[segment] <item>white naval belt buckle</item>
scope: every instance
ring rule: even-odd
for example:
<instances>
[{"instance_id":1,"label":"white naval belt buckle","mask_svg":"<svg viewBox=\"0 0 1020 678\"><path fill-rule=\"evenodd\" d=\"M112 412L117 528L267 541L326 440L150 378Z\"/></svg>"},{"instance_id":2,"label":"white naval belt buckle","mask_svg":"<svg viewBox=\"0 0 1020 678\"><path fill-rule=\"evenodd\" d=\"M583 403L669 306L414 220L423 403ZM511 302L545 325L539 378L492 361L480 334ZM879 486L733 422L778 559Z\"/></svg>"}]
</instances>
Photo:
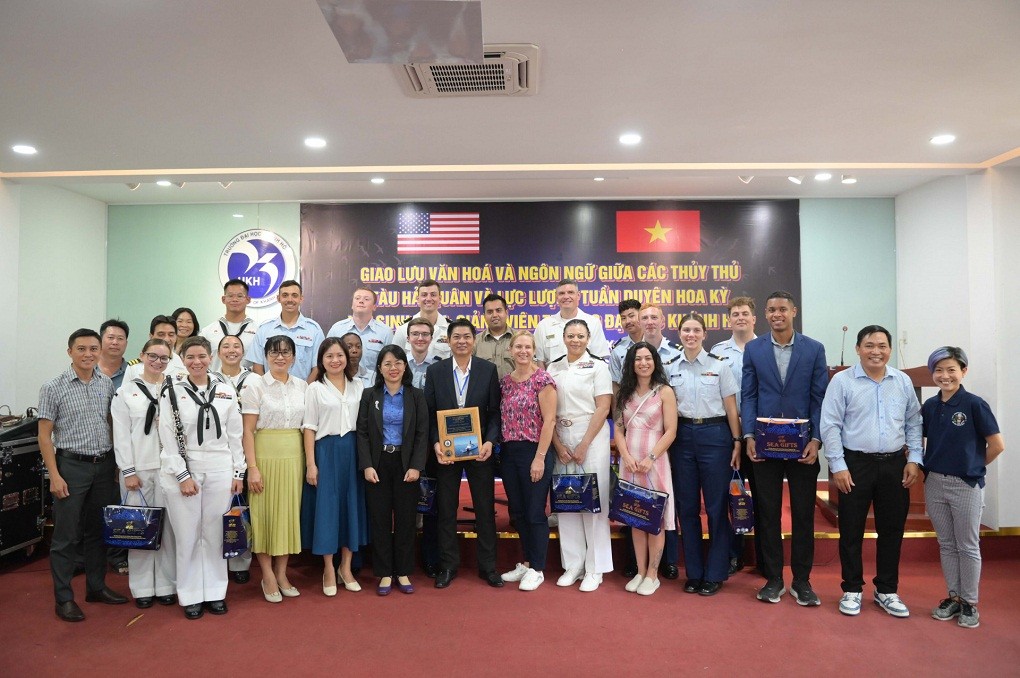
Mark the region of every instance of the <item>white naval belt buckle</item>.
<instances>
[{"instance_id":1,"label":"white naval belt buckle","mask_svg":"<svg viewBox=\"0 0 1020 678\"><path fill-rule=\"evenodd\" d=\"M557 425L565 427L570 427L573 425L573 421L569 419L561 418L557 420Z\"/></svg>"}]
</instances>

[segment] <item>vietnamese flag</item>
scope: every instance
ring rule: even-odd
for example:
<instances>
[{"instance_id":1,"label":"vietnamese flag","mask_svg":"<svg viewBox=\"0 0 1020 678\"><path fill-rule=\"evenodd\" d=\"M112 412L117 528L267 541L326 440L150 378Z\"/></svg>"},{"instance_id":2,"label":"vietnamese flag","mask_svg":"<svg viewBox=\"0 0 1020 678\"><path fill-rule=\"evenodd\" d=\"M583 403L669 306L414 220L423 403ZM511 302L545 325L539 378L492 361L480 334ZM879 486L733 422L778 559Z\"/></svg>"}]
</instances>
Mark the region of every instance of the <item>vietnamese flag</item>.
<instances>
[{"instance_id":1,"label":"vietnamese flag","mask_svg":"<svg viewBox=\"0 0 1020 678\"><path fill-rule=\"evenodd\" d=\"M700 252L700 212L696 210L672 211L616 211L617 252Z\"/></svg>"}]
</instances>

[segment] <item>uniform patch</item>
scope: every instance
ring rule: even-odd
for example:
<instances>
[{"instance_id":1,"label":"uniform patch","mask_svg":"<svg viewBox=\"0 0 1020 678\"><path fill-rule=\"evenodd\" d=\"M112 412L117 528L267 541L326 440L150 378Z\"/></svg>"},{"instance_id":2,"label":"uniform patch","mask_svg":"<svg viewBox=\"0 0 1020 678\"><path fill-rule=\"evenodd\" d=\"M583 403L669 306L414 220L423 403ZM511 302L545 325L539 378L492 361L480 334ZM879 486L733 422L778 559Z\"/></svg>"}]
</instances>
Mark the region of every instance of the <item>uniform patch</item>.
<instances>
[{"instance_id":1,"label":"uniform patch","mask_svg":"<svg viewBox=\"0 0 1020 678\"><path fill-rule=\"evenodd\" d=\"M964 413L960 412L955 412L952 416L950 420L952 424L959 427L965 425L967 421L967 417Z\"/></svg>"},{"instance_id":2,"label":"uniform patch","mask_svg":"<svg viewBox=\"0 0 1020 678\"><path fill-rule=\"evenodd\" d=\"M592 368L594 365L594 361L590 360L586 361L580 361L575 363L575 367L580 368Z\"/></svg>"}]
</instances>

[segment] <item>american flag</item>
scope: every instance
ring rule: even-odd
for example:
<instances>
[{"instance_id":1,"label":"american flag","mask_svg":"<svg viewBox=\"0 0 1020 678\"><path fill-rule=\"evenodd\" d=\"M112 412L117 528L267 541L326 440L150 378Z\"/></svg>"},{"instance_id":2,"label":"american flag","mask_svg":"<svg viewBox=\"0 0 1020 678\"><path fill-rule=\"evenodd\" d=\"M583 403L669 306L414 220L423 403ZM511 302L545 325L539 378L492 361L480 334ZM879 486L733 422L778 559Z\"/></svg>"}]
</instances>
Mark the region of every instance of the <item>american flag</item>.
<instances>
[{"instance_id":1,"label":"american flag","mask_svg":"<svg viewBox=\"0 0 1020 678\"><path fill-rule=\"evenodd\" d=\"M399 215L397 246L397 254L479 254L479 213L422 213L410 212Z\"/></svg>"}]
</instances>

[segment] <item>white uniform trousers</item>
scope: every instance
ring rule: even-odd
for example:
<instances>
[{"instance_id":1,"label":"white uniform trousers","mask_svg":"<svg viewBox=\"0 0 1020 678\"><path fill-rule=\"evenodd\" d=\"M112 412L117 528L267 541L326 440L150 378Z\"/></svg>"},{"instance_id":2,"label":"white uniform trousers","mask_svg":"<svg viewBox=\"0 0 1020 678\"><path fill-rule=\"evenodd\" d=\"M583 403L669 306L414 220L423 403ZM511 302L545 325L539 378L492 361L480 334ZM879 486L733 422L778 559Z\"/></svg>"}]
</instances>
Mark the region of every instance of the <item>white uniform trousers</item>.
<instances>
[{"instance_id":1,"label":"white uniform trousers","mask_svg":"<svg viewBox=\"0 0 1020 678\"><path fill-rule=\"evenodd\" d=\"M600 574L613 571L610 523L608 514L610 499L610 450L609 425L606 421L591 443L582 466L585 473L596 473L602 513L558 513L559 539L562 566L566 570L582 570L587 573ZM558 424L556 431L561 442L570 450L584 438L590 418L572 418L572 426L566 427ZM563 465L557 460L553 473L580 473L576 464Z\"/></svg>"},{"instance_id":2,"label":"white uniform trousers","mask_svg":"<svg viewBox=\"0 0 1020 678\"><path fill-rule=\"evenodd\" d=\"M232 470L223 471L193 474L192 478L199 487L198 495L186 497L181 494L179 485L172 476L161 474L170 520L176 540L176 553L177 595L181 606L225 599L228 574L226 560L222 558L223 532L222 516L228 508L231 497Z\"/></svg>"},{"instance_id":3,"label":"white uniform trousers","mask_svg":"<svg viewBox=\"0 0 1020 678\"><path fill-rule=\"evenodd\" d=\"M176 559L174 533L168 515L164 515L164 522L160 549L156 551L128 549L129 577L129 587L132 597L137 598L173 595L176 591L175 577L176 569ZM164 489L159 482L159 469L137 471L136 476L141 482L140 490L146 505L153 507L166 507ZM140 503L136 493L132 492L126 499L125 503L133 505ZM123 476L120 480L122 495L126 493Z\"/></svg>"}]
</instances>

